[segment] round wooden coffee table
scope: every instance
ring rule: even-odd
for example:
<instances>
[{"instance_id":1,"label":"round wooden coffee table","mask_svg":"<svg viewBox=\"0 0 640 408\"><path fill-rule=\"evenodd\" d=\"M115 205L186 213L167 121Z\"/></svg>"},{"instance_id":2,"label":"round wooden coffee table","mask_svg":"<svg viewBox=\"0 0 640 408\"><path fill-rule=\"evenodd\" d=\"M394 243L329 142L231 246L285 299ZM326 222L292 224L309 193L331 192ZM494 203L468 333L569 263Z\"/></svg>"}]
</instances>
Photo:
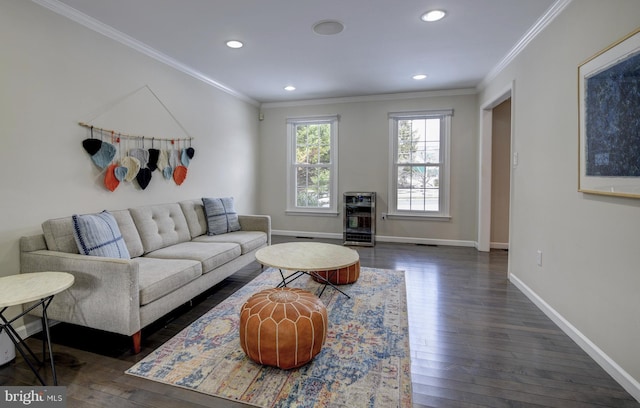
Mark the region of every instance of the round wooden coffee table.
<instances>
[{"instance_id":1,"label":"round wooden coffee table","mask_svg":"<svg viewBox=\"0 0 640 408\"><path fill-rule=\"evenodd\" d=\"M319 295L320 297L328 285L338 291L348 297L348 295L338 288L324 275L314 274L315 271L337 270L351 266L359 262L358 252L349 248L333 244L309 242L292 242L288 243L276 244L262 248L256 252L256 260L261 264L279 269L283 280L277 287L285 287L294 280L305 274L311 276L325 285ZM286 276L284 271L294 271Z\"/></svg>"}]
</instances>

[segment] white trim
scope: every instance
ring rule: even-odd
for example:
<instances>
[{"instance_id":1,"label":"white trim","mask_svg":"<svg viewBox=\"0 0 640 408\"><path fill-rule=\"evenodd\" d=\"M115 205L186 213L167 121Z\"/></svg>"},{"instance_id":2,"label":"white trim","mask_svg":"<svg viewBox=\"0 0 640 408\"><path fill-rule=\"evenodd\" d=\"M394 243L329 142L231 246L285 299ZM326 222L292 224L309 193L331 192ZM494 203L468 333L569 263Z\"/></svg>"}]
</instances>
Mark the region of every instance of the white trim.
<instances>
[{"instance_id":1,"label":"white trim","mask_svg":"<svg viewBox=\"0 0 640 408\"><path fill-rule=\"evenodd\" d=\"M392 217L407 216L430 218L450 219L450 194L451 156L450 152L451 138L451 119L454 113L454 109L442 109L438 110L392 112L388 112L389 134L389 163L388 204L388 215ZM441 122L440 133L440 153L439 164L440 168L439 199L439 211L414 211L397 209L397 175L398 165L397 161L398 155L398 122L405 119L412 119L414 118L439 118Z\"/></svg>"},{"instance_id":2,"label":"white trim","mask_svg":"<svg viewBox=\"0 0 640 408\"><path fill-rule=\"evenodd\" d=\"M509 243L503 243L495 242L491 242L490 244L490 248L493 249L501 249L508 250L509 248Z\"/></svg>"},{"instance_id":3,"label":"white trim","mask_svg":"<svg viewBox=\"0 0 640 408\"><path fill-rule=\"evenodd\" d=\"M331 114L329 115L321 115L301 116L287 117L286 120L287 124L291 123L292 124L298 124L313 123L324 122L331 123L339 121L341 115L335 114Z\"/></svg>"},{"instance_id":4,"label":"white trim","mask_svg":"<svg viewBox=\"0 0 640 408\"><path fill-rule=\"evenodd\" d=\"M434 91L412 92L390 94L386 94L346 97L318 99L279 102L269 102L261 104L261 108L280 108L306 106L345 103L374 102L379 101L388 101L414 99L453 96L475 95L479 92L474 88L466 88L464 89L442 90Z\"/></svg>"},{"instance_id":5,"label":"white trim","mask_svg":"<svg viewBox=\"0 0 640 408\"><path fill-rule=\"evenodd\" d=\"M469 247L475 247L475 241L461 240L432 239L409 237L384 236L376 235L375 240L379 242L402 243L409 244L432 245L450 246ZM302 231L280 230L272 230L272 235L287 236L309 238L334 239L339 240L343 240L343 234L339 233L326 233Z\"/></svg>"},{"instance_id":6,"label":"white trim","mask_svg":"<svg viewBox=\"0 0 640 408\"><path fill-rule=\"evenodd\" d=\"M95 19L57 0L31 0L35 3L107 37L139 52L179 71L235 97L256 106L260 106L259 102L216 81L208 76L149 46L119 31L114 28Z\"/></svg>"},{"instance_id":7,"label":"white trim","mask_svg":"<svg viewBox=\"0 0 640 408\"><path fill-rule=\"evenodd\" d=\"M392 119L405 119L430 117L453 116L455 110L451 109L434 110L414 111L388 112L388 117Z\"/></svg>"},{"instance_id":8,"label":"white trim","mask_svg":"<svg viewBox=\"0 0 640 408\"><path fill-rule=\"evenodd\" d=\"M512 48L507 54L483 79L477 86L477 91L482 90L506 68L528 45L532 41L573 1L571 0L557 0L534 24Z\"/></svg>"},{"instance_id":9,"label":"white trim","mask_svg":"<svg viewBox=\"0 0 640 408\"><path fill-rule=\"evenodd\" d=\"M452 217L449 215L433 215L428 212L419 213L417 212L411 213L397 212L393 213L391 212L387 212L385 217L388 219L402 219L418 221L418 220L441 221L449 221Z\"/></svg>"},{"instance_id":10,"label":"white trim","mask_svg":"<svg viewBox=\"0 0 640 408\"><path fill-rule=\"evenodd\" d=\"M413 244L430 245L452 246L465 247L475 247L475 241L463 240L435 239L408 237L382 236L376 236L376 241L380 242L401 243Z\"/></svg>"},{"instance_id":11,"label":"white trim","mask_svg":"<svg viewBox=\"0 0 640 408\"><path fill-rule=\"evenodd\" d=\"M640 402L640 383L635 379L594 343L547 303L522 281L511 272L508 279L524 294L564 332L575 342L628 392L636 399Z\"/></svg>"},{"instance_id":12,"label":"white trim","mask_svg":"<svg viewBox=\"0 0 640 408\"><path fill-rule=\"evenodd\" d=\"M271 230L272 237L274 235L295 237L312 238L332 239L341 240L343 239L343 234L339 233L331 233L311 232L303 231L281 230Z\"/></svg>"},{"instance_id":13,"label":"white trim","mask_svg":"<svg viewBox=\"0 0 640 408\"><path fill-rule=\"evenodd\" d=\"M295 210L286 210L285 213L287 215L299 215L308 216L331 217L335 217L341 214L335 210L335 212L329 211L322 211L315 209L297 209Z\"/></svg>"},{"instance_id":14,"label":"white trim","mask_svg":"<svg viewBox=\"0 0 640 408\"><path fill-rule=\"evenodd\" d=\"M510 141L512 155L515 150L514 135L514 120L515 110L513 107L515 99L515 81L512 81L507 87L481 104L479 121L480 121L479 153L478 162L478 204L477 208L478 214L477 235L478 251L487 252L491 249L490 235L491 235L491 209L492 159L492 148L493 130L492 126L493 116L493 109L500 104L510 98L512 102L511 117ZM509 218L511 221L511 206L514 201L513 197L514 183L514 171L513 166L510 166L510 212ZM512 223L510 222L510 230Z\"/></svg>"},{"instance_id":15,"label":"white trim","mask_svg":"<svg viewBox=\"0 0 640 408\"><path fill-rule=\"evenodd\" d=\"M42 331L41 320L34 316L34 319L20 326L14 327L16 331L21 338L25 339ZM51 328L61 322L49 319L49 327Z\"/></svg>"},{"instance_id":16,"label":"white trim","mask_svg":"<svg viewBox=\"0 0 640 408\"><path fill-rule=\"evenodd\" d=\"M331 115L311 116L289 117L286 121L287 168L286 181L287 187L286 208L285 213L299 215L314 215L316 216L324 214L331 216L338 215L338 167L339 123L340 117L337 113ZM314 124L317 123L327 123L330 127L330 162L328 166L322 165L330 169L330 202L328 208L312 207L296 207L297 201L295 186L296 139L295 126L301 124Z\"/></svg>"}]
</instances>

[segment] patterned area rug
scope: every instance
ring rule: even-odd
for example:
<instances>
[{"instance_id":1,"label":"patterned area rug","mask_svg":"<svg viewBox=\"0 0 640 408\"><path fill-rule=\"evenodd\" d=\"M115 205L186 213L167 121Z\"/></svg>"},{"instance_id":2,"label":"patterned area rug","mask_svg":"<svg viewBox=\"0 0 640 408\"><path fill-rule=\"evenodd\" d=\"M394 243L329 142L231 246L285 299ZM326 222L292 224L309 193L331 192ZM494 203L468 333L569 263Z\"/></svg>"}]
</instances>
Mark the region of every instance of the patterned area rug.
<instances>
[{"instance_id":1,"label":"patterned area rug","mask_svg":"<svg viewBox=\"0 0 640 408\"><path fill-rule=\"evenodd\" d=\"M256 278L128 370L128 374L260 407L411 407L411 392L410 358L405 281L403 271L363 268L358 281L353 284L339 287L350 295L350 299L329 287L324 292L321 298L327 308L329 323L327 338L322 350L310 363L297 369L282 370L257 364L246 357L239 344L239 314L241 307L251 295L263 289L275 287L281 279L277 269L267 269ZM321 286L306 274L288 286L305 288L315 294Z\"/></svg>"}]
</instances>

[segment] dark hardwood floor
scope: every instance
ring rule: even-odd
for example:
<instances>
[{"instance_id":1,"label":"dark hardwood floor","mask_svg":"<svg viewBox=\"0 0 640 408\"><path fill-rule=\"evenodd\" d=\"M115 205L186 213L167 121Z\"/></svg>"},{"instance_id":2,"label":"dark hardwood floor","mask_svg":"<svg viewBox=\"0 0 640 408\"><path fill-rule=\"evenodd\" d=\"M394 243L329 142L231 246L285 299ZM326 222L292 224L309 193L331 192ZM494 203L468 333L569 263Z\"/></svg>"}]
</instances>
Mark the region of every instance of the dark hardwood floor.
<instances>
[{"instance_id":1,"label":"dark hardwood floor","mask_svg":"<svg viewBox=\"0 0 640 408\"><path fill-rule=\"evenodd\" d=\"M414 407L640 407L640 403L635 400L507 280L507 252L501 250L484 253L469 248L379 243L374 247L357 248L362 266L406 270ZM143 331L142 353L131 354L129 338L59 323L51 330L60 385L67 386L67 407L238 407L244 405L126 375L124 371L176 334L182 329L260 273L260 266L254 263L227 279L205 294ZM22 358L0 368L0 386L19 385L39 385ZM38 351L41 340L31 337L27 342ZM291 241L295 238L273 236L273 243ZM46 378L50 379L50 370L43 369ZM329 240L314 240L324 242L341 243Z\"/></svg>"}]
</instances>

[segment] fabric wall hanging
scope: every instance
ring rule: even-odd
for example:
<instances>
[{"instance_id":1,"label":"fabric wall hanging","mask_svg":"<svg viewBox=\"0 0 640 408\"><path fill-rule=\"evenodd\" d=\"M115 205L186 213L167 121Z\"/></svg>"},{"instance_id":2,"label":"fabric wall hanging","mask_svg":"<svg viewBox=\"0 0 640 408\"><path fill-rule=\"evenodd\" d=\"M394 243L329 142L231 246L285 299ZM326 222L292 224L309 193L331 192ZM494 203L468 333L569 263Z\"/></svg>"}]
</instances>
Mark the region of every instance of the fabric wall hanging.
<instances>
[{"instance_id":1,"label":"fabric wall hanging","mask_svg":"<svg viewBox=\"0 0 640 408\"><path fill-rule=\"evenodd\" d=\"M111 191L115 191L121 183L131 183L135 179L141 190L145 190L151 183L154 171L158 170L164 179L172 181L177 185L183 184L187 176L189 166L195 154L195 150L192 146L193 139L166 106L147 85L127 96L131 96L144 89L149 92L184 133L187 137L170 138L127 134L120 131L94 126L89 123L79 122L79 125L90 129L90 135L82 141L83 148L90 156L92 161L99 169L104 170L104 186ZM105 140L104 134L110 135L110 141Z\"/></svg>"}]
</instances>

